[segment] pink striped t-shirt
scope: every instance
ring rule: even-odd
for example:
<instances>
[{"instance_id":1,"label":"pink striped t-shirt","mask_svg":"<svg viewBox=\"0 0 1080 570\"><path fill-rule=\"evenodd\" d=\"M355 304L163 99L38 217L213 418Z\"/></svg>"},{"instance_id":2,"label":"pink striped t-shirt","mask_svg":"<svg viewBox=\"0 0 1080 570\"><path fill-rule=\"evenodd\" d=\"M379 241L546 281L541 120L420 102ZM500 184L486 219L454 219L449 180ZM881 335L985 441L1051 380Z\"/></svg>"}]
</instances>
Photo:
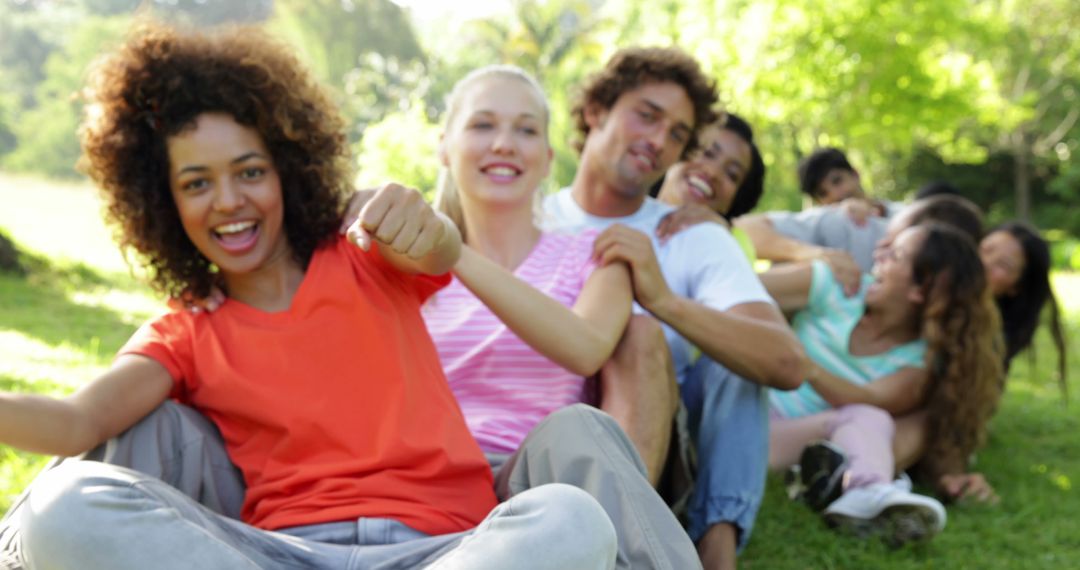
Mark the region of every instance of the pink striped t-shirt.
<instances>
[{"instance_id":1,"label":"pink striped t-shirt","mask_svg":"<svg viewBox=\"0 0 1080 570\"><path fill-rule=\"evenodd\" d=\"M441 290L424 305L422 312L451 388L461 407L471 432L485 452L508 453L515 451L532 428L553 411L583 400L584 378L568 371L531 348L509 329L455 277L451 284ZM568 307L573 306L595 264L591 257L592 248L597 232L591 231L577 235L544 233L533 250L514 272L515 276Z\"/></svg>"}]
</instances>

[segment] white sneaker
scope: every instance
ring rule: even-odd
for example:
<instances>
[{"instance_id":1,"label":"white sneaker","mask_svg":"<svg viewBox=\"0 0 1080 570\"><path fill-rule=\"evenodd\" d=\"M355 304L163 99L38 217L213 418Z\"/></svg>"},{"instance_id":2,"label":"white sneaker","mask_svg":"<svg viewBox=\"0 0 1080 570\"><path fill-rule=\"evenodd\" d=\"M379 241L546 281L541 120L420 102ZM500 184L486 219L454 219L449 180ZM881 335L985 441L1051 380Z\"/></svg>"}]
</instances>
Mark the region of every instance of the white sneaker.
<instances>
[{"instance_id":1,"label":"white sneaker","mask_svg":"<svg viewBox=\"0 0 1080 570\"><path fill-rule=\"evenodd\" d=\"M861 537L879 536L892 547L898 547L908 542L927 540L943 530L946 520L946 513L942 504L934 498L915 494L904 488L904 482L891 483L880 483L848 490L824 510L823 514L828 525Z\"/></svg>"}]
</instances>

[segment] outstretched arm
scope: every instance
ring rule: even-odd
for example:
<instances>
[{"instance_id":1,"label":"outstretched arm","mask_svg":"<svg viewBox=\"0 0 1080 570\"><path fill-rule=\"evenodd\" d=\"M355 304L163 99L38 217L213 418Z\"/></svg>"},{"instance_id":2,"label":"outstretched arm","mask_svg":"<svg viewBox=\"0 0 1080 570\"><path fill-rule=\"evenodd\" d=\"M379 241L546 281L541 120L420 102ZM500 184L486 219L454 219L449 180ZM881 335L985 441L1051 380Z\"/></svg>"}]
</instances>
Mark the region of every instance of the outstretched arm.
<instances>
[{"instance_id":1,"label":"outstretched arm","mask_svg":"<svg viewBox=\"0 0 1080 570\"><path fill-rule=\"evenodd\" d=\"M594 375L611 355L629 319L631 300L629 275L625 264L617 263L597 268L587 280L572 310L517 278L507 270L465 245L461 257L454 269L455 276L516 334L533 349L574 373L586 376Z\"/></svg>"},{"instance_id":2,"label":"outstretched arm","mask_svg":"<svg viewBox=\"0 0 1080 570\"><path fill-rule=\"evenodd\" d=\"M449 272L460 256L461 240L460 233L454 224L443 215L434 211L418 191L390 182L370 194L358 193L353 199L363 202L358 217L348 228L347 233L350 239L366 252L375 241L380 252L387 261L403 272L439 275Z\"/></svg>"},{"instance_id":3,"label":"outstretched arm","mask_svg":"<svg viewBox=\"0 0 1080 570\"><path fill-rule=\"evenodd\" d=\"M172 386L172 379L165 368L150 358L137 355L121 355L107 372L72 395L62 399L32 394L0 393L0 441L18 448L37 453L66 456L75 455L90 449L133 425L165 400Z\"/></svg>"}]
</instances>

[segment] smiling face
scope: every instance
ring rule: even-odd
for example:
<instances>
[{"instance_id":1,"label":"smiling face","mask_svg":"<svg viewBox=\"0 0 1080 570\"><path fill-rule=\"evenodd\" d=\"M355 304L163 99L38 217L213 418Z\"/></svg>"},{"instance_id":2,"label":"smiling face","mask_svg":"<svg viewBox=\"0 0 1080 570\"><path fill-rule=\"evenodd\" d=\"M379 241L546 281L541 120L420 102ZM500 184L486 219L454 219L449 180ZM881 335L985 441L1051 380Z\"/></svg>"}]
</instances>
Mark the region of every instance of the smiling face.
<instances>
[{"instance_id":1,"label":"smiling face","mask_svg":"<svg viewBox=\"0 0 1080 570\"><path fill-rule=\"evenodd\" d=\"M222 271L225 278L259 270L278 260L289 259L290 248L283 227L283 205L281 185L270 154L257 132L236 122L231 116L219 113L204 113L197 117L192 127L168 138L166 142L170 165L170 188L184 230L197 249Z\"/></svg>"},{"instance_id":2,"label":"smiling face","mask_svg":"<svg viewBox=\"0 0 1080 570\"><path fill-rule=\"evenodd\" d=\"M476 80L462 94L440 145L440 158L449 171L464 201L525 204L531 209L531 199L550 170L552 151L547 138L547 113L541 94L532 86L520 78L495 75Z\"/></svg>"},{"instance_id":3,"label":"smiling face","mask_svg":"<svg viewBox=\"0 0 1080 570\"><path fill-rule=\"evenodd\" d=\"M1015 295L1017 287L1025 269L1026 260L1023 248L1019 241L1008 231L1001 230L990 233L980 242L979 251L981 260L987 273L988 284L994 297L1000 297Z\"/></svg>"},{"instance_id":4,"label":"smiling face","mask_svg":"<svg viewBox=\"0 0 1080 570\"><path fill-rule=\"evenodd\" d=\"M750 145L735 132L711 124L699 134L700 147L689 160L676 163L668 172L659 194L661 200L674 205L701 204L722 215L727 214L738 191L750 170L752 158Z\"/></svg>"},{"instance_id":5,"label":"smiling face","mask_svg":"<svg viewBox=\"0 0 1080 570\"><path fill-rule=\"evenodd\" d=\"M855 171L833 167L826 175L818 185L815 194L815 199L822 205L826 205L840 202L848 198L864 196L859 175Z\"/></svg>"},{"instance_id":6,"label":"smiling face","mask_svg":"<svg viewBox=\"0 0 1080 570\"><path fill-rule=\"evenodd\" d=\"M585 115L589 128L582 162L601 175L604 183L622 197L630 199L642 199L650 188L671 165L677 161L691 138L694 124L694 107L684 88L674 82L652 82L622 93L610 109L587 107Z\"/></svg>"},{"instance_id":7,"label":"smiling face","mask_svg":"<svg viewBox=\"0 0 1080 570\"><path fill-rule=\"evenodd\" d=\"M898 306L902 304L916 305L924 302L924 295L920 286L913 281L913 261L921 250L926 234L925 228L914 226L901 231L889 245L879 246L875 251L875 262L871 272L875 280L868 288L865 297L865 304L869 307L878 307L892 304Z\"/></svg>"}]
</instances>

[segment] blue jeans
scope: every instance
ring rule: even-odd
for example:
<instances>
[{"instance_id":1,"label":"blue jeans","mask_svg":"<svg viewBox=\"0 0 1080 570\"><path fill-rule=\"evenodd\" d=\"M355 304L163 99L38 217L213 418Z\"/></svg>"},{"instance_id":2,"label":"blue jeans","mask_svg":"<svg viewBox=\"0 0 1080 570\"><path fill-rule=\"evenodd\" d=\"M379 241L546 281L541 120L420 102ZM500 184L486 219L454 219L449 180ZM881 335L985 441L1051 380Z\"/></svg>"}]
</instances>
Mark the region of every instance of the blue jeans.
<instances>
[{"instance_id":1,"label":"blue jeans","mask_svg":"<svg viewBox=\"0 0 1080 570\"><path fill-rule=\"evenodd\" d=\"M688 532L692 540L698 541L712 525L729 522L738 528L738 547L741 552L747 543L763 497L768 458L768 427L767 388L744 379L707 357L700 357L680 384L682 400L687 409L690 434L697 453L698 467L693 491L688 506L689 525Z\"/></svg>"}]
</instances>

